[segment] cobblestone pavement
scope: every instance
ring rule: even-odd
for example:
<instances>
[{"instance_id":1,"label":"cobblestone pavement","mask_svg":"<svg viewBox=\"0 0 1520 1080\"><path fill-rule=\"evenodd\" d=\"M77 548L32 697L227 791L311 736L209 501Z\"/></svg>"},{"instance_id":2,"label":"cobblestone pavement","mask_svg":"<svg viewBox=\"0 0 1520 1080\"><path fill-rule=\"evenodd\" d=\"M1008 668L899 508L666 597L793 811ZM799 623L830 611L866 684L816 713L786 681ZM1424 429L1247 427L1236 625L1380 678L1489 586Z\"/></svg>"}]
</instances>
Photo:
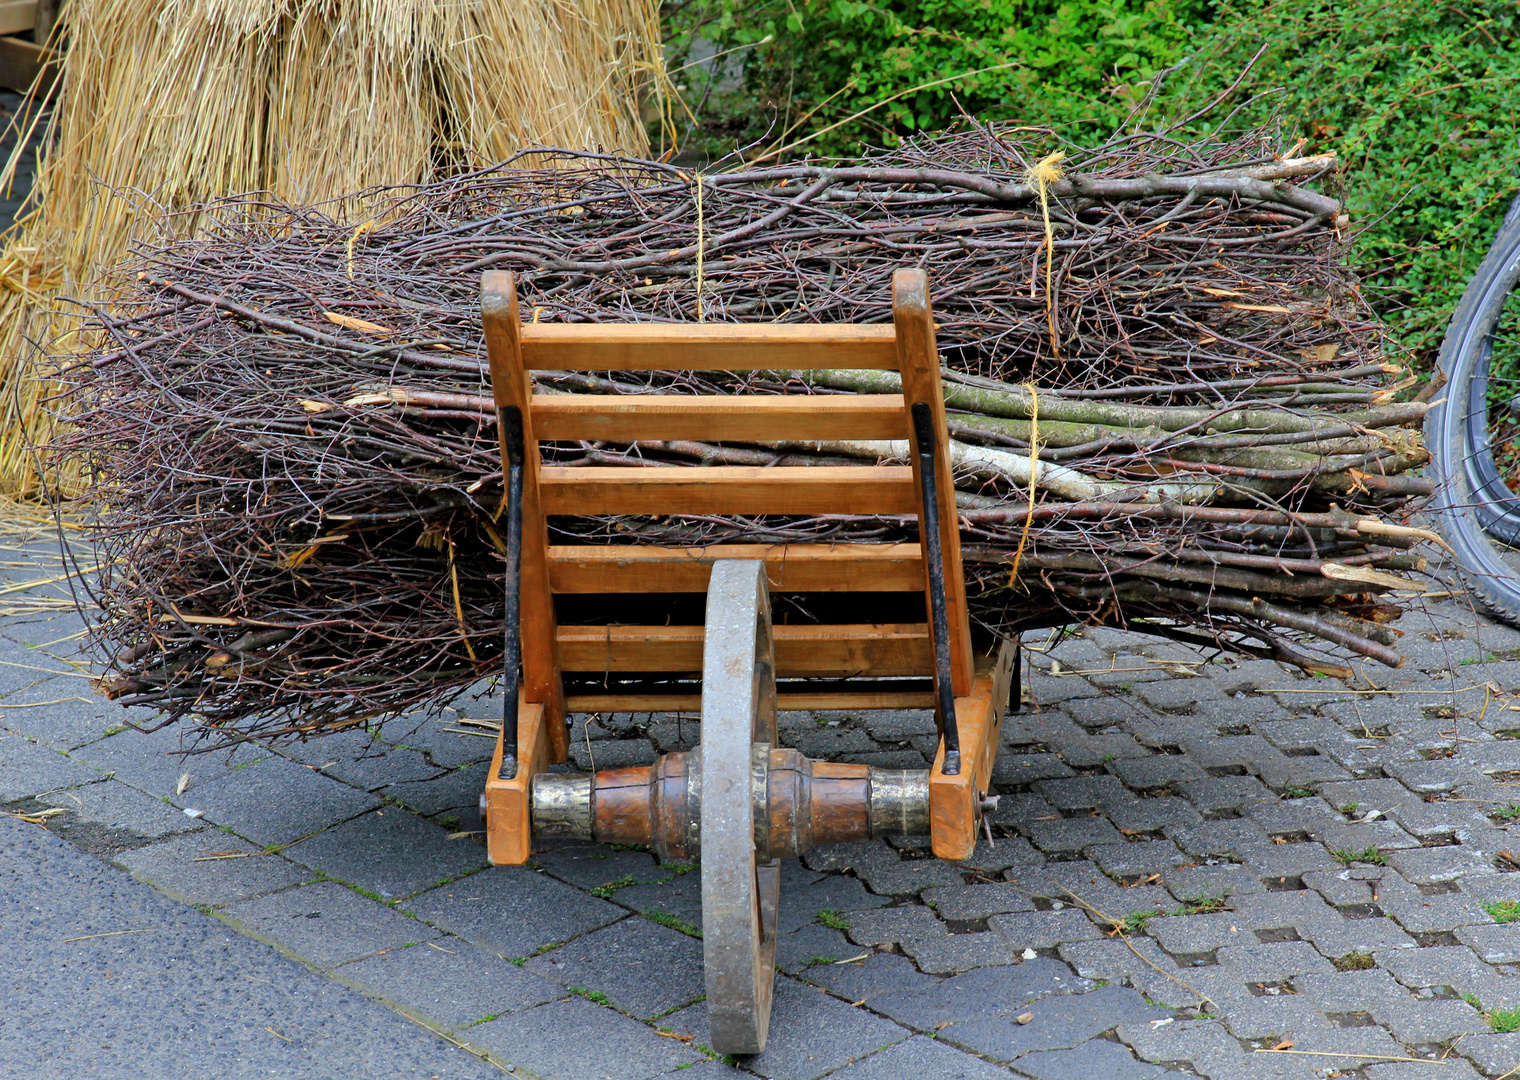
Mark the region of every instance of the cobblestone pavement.
<instances>
[{"instance_id":1,"label":"cobblestone pavement","mask_svg":"<svg viewBox=\"0 0 1520 1080\"><path fill-rule=\"evenodd\" d=\"M1042 1080L1355 1076L1371 1080L1499 1078L1520 1062L1520 935L1520 719L1520 633L1476 617L1459 598L1439 593L1398 624L1409 663L1397 672L1368 664L1354 685L1287 672L1270 662L1217 662L1138 633L1034 634L1025 709L1005 721L993 834L964 865L935 861L920 840L828 847L786 867L776 1002L769 1049L734 1066L705 1050L698 876L642 851L581 844L544 849L527 869L488 868L474 808L491 743L477 722L500 715L494 699L463 700L440 719L390 721L377 732L181 759L178 733L121 730L124 712L92 696L73 664L77 615L12 615L0 630L0 801L12 812L63 808L46 826L127 872L520 1075L587 1080L758 1075L788 1080L1022 1076ZM783 739L806 754L894 767L922 767L935 737L926 713L786 714ZM579 768L637 764L697 740L692 716L577 716L572 751ZM36 575L12 559L13 580Z\"/></svg>"}]
</instances>

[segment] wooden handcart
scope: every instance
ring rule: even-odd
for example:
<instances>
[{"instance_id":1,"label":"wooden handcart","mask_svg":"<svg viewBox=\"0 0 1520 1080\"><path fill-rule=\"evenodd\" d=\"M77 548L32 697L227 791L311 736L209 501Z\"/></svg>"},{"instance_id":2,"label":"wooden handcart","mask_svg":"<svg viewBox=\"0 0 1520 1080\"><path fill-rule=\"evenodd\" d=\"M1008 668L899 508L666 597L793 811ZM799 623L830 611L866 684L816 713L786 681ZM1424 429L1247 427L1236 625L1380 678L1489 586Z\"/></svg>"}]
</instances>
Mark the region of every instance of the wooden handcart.
<instances>
[{"instance_id":1,"label":"wooden handcart","mask_svg":"<svg viewBox=\"0 0 1520 1080\"><path fill-rule=\"evenodd\" d=\"M938 858L965 860L976 844L1018 653L1008 641L978 656L968 617L934 327L924 272L901 269L892 280L893 325L523 324L511 273L487 271L482 282L482 312L499 426L506 495L507 585L504 724L481 802L493 864L521 865L539 836L574 837L648 845L662 858L700 858L704 959L711 1044L719 1053L756 1054L766 1043L774 970L780 861L820 844L890 835L928 835ZM549 515L917 515L921 544L723 544L699 548L550 544ZM700 440L754 443L825 438L904 440L911 465L609 468L541 465L539 440ZM866 368L900 371L902 394L740 396L534 394L532 370L712 370ZM776 709L934 708L941 739L931 770L895 770L810 759L777 743ZM665 754L651 766L570 773L545 771L567 757L567 716L579 712L699 710L701 743L692 751ZM577 625L556 615L603 605L615 613L662 610L671 596L706 592L704 625ZM771 592L827 597L830 612L868 611L870 621L772 624Z\"/></svg>"}]
</instances>

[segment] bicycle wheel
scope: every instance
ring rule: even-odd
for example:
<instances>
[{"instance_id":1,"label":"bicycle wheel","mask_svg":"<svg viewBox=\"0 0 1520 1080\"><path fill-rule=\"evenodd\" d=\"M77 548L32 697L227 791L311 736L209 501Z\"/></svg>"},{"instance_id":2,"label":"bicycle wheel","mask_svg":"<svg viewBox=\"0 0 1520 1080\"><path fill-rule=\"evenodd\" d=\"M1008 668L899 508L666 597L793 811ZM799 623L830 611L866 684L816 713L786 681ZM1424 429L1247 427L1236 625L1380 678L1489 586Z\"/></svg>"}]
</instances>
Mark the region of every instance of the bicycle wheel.
<instances>
[{"instance_id":1,"label":"bicycle wheel","mask_svg":"<svg viewBox=\"0 0 1520 1080\"><path fill-rule=\"evenodd\" d=\"M1439 365L1447 379L1442 401L1429 411L1425 423L1426 443L1433 456L1431 471L1437 483L1436 507L1441 532L1457 554L1459 572L1477 601L1492 614L1514 625L1520 625L1520 472L1520 296L1515 295L1520 275L1520 198L1516 196L1490 250L1463 295L1441 347Z\"/></svg>"}]
</instances>

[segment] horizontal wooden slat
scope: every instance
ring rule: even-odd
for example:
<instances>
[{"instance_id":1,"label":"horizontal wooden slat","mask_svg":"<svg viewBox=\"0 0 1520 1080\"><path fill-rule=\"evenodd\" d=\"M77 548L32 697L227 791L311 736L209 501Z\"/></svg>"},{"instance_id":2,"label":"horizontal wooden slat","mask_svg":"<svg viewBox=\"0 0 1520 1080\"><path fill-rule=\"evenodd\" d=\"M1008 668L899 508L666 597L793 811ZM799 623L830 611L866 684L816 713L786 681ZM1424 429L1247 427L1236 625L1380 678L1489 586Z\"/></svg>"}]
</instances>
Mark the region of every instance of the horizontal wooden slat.
<instances>
[{"instance_id":1,"label":"horizontal wooden slat","mask_svg":"<svg viewBox=\"0 0 1520 1080\"><path fill-rule=\"evenodd\" d=\"M890 325L744 324L588 324L534 323L522 326L522 351L525 367L538 370L726 370L843 368L898 370L895 329Z\"/></svg>"},{"instance_id":2,"label":"horizontal wooden slat","mask_svg":"<svg viewBox=\"0 0 1520 1080\"><path fill-rule=\"evenodd\" d=\"M932 653L926 624L855 624L794 626L778 625L773 628L777 677L847 677L867 672L876 677L927 675L933 671ZM566 672L694 672L702 669L702 626L560 626L557 631L560 665Z\"/></svg>"},{"instance_id":3,"label":"horizontal wooden slat","mask_svg":"<svg viewBox=\"0 0 1520 1080\"><path fill-rule=\"evenodd\" d=\"M698 548L638 546L552 546L547 550L551 591L563 594L706 592L712 563L719 558L764 559L771 590L791 592L913 592L925 588L919 544L813 544L779 545L729 544Z\"/></svg>"},{"instance_id":4,"label":"horizontal wooden slat","mask_svg":"<svg viewBox=\"0 0 1520 1080\"><path fill-rule=\"evenodd\" d=\"M538 394L533 398L532 413L535 436L542 440L590 440L631 441L640 439L757 441L811 439L906 439L908 427L902 395L684 396L655 394L622 396Z\"/></svg>"},{"instance_id":5,"label":"horizontal wooden slat","mask_svg":"<svg viewBox=\"0 0 1520 1080\"><path fill-rule=\"evenodd\" d=\"M933 692L900 692L896 693L778 693L777 708L784 711L824 710L839 711L878 709L929 709L934 707ZM602 694L598 695L571 695L566 698L567 710L574 713L642 712L679 712L700 713L701 695L664 695Z\"/></svg>"},{"instance_id":6,"label":"horizontal wooden slat","mask_svg":"<svg viewBox=\"0 0 1520 1080\"><path fill-rule=\"evenodd\" d=\"M546 466L540 470L540 489L543 512L554 515L685 514L911 514L917 511L911 468L906 466L692 467L580 467Z\"/></svg>"}]
</instances>

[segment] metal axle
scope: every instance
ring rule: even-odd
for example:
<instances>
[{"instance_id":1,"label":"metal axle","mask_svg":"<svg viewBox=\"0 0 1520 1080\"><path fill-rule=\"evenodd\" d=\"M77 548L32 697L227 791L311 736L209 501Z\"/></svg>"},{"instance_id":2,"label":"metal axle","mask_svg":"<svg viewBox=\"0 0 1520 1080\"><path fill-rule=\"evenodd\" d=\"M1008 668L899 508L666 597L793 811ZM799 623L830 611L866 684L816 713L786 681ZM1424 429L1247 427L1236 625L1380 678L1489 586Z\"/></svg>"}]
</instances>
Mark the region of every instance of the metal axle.
<instances>
[{"instance_id":1,"label":"metal axle","mask_svg":"<svg viewBox=\"0 0 1520 1080\"><path fill-rule=\"evenodd\" d=\"M751 783L756 857L761 860L797 856L817 845L868 839L888 835L929 835L929 770L895 770L809 759L795 750L752 745ZM533 778L531 818L534 835L649 845L661 858L695 858L700 854L701 748L662 755L653 765L574 774L539 773Z\"/></svg>"}]
</instances>

